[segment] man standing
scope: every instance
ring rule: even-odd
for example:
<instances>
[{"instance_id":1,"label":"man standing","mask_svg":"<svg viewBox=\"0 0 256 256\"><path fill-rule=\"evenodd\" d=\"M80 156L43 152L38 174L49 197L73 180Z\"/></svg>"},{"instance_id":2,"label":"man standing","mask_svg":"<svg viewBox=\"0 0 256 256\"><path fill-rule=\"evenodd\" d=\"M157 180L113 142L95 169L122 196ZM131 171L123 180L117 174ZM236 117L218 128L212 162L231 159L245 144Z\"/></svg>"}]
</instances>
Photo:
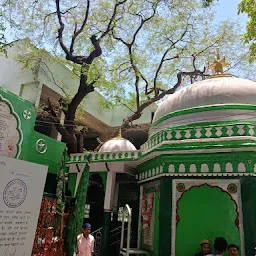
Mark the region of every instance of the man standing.
<instances>
[{"instance_id":1,"label":"man standing","mask_svg":"<svg viewBox=\"0 0 256 256\"><path fill-rule=\"evenodd\" d=\"M94 241L95 241L94 237L90 234L91 230L91 225L88 223L87 223L83 225L83 227L82 234L78 235L77 240L78 252L79 253L74 255L83 256L93 256L94 252Z\"/></svg>"},{"instance_id":2,"label":"man standing","mask_svg":"<svg viewBox=\"0 0 256 256\"><path fill-rule=\"evenodd\" d=\"M204 256L210 253L210 244L208 240L202 240L201 243L201 252L200 252L194 255L197 256Z\"/></svg>"},{"instance_id":3,"label":"man standing","mask_svg":"<svg viewBox=\"0 0 256 256\"><path fill-rule=\"evenodd\" d=\"M239 254L239 247L238 246L234 244L230 244L228 247L228 250L229 256L238 256Z\"/></svg>"},{"instance_id":4,"label":"man standing","mask_svg":"<svg viewBox=\"0 0 256 256\"><path fill-rule=\"evenodd\" d=\"M224 238L220 237L218 237L215 239L214 246L214 253L212 254L208 254L208 256L223 256L223 254L224 254L226 250L228 245L227 246L227 242Z\"/></svg>"}]
</instances>

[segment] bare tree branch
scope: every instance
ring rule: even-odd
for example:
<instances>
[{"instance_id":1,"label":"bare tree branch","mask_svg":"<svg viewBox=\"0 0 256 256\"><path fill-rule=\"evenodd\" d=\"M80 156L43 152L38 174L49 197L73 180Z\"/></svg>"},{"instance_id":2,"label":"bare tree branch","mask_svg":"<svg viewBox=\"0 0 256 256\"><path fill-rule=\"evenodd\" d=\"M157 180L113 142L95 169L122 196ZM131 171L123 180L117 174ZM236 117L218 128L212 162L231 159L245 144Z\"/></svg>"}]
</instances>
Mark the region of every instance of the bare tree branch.
<instances>
[{"instance_id":1,"label":"bare tree branch","mask_svg":"<svg viewBox=\"0 0 256 256\"><path fill-rule=\"evenodd\" d=\"M50 81L54 83L54 85L55 85L66 95L64 96L68 96L66 92L63 87L58 84L54 77L54 74L50 69L47 64L48 63L45 63L41 58L40 63L41 63L46 67L47 71L51 74L51 78L49 77L46 71L45 72L46 76L48 77Z\"/></svg>"},{"instance_id":2,"label":"bare tree branch","mask_svg":"<svg viewBox=\"0 0 256 256\"><path fill-rule=\"evenodd\" d=\"M60 7L60 0L55 0L56 4L56 11L60 27L58 30L58 38L60 45L64 52L65 52L66 56L70 56L71 55L63 41L63 31L65 26L62 20L61 12Z\"/></svg>"},{"instance_id":3,"label":"bare tree branch","mask_svg":"<svg viewBox=\"0 0 256 256\"><path fill-rule=\"evenodd\" d=\"M85 16L81 26L80 29L77 30L77 29L76 25L75 28L72 38L70 48L70 52L72 55L74 51L74 47L75 41L78 35L83 31L88 19L90 6L90 0L87 0L87 4Z\"/></svg>"},{"instance_id":4,"label":"bare tree branch","mask_svg":"<svg viewBox=\"0 0 256 256\"><path fill-rule=\"evenodd\" d=\"M72 10L77 8L78 6L79 5L74 5L76 6L73 6L65 10L65 11L61 12L59 12L63 15L70 12ZM57 11L53 11L55 12L48 13L44 18L44 25L46 22L47 18L51 16L52 15L58 14L57 13Z\"/></svg>"},{"instance_id":5,"label":"bare tree branch","mask_svg":"<svg viewBox=\"0 0 256 256\"><path fill-rule=\"evenodd\" d=\"M122 102L119 96L114 97L116 98L118 102L124 106L132 112L135 113L135 111L131 109L128 105Z\"/></svg>"},{"instance_id":6,"label":"bare tree branch","mask_svg":"<svg viewBox=\"0 0 256 256\"><path fill-rule=\"evenodd\" d=\"M165 61L169 61L174 59L178 59L179 57L179 55L178 54L170 58L166 58L166 57L170 50L172 50L176 45L179 42L183 39L188 32L189 26L191 26L191 24L189 24L189 19L191 15L192 14L190 14L187 19L187 23L185 28L183 32L179 38L178 39L174 41L169 39L170 42L171 40L171 44L164 53L159 64L157 69L156 72L154 79L154 87L155 95L156 97L159 91L158 89L157 91L157 80L160 72L162 68L163 64ZM181 50L182 53L183 51L185 47L184 46Z\"/></svg>"},{"instance_id":7,"label":"bare tree branch","mask_svg":"<svg viewBox=\"0 0 256 256\"><path fill-rule=\"evenodd\" d=\"M118 67L114 69L110 69L109 71L115 71L119 70L122 66L130 63L129 61L126 61L118 65Z\"/></svg>"},{"instance_id":8,"label":"bare tree branch","mask_svg":"<svg viewBox=\"0 0 256 256\"><path fill-rule=\"evenodd\" d=\"M99 39L100 40L106 36L113 28L112 25L116 17L117 13L117 9L118 7L126 2L127 2L127 0L123 0L119 2L120 1L116 0L116 3L114 7L113 12L108 24L106 29L102 34Z\"/></svg>"},{"instance_id":9,"label":"bare tree branch","mask_svg":"<svg viewBox=\"0 0 256 256\"><path fill-rule=\"evenodd\" d=\"M129 47L129 43L123 40L122 38L115 35L113 31L113 35L112 33L113 38L121 42L128 47Z\"/></svg>"},{"instance_id":10,"label":"bare tree branch","mask_svg":"<svg viewBox=\"0 0 256 256\"><path fill-rule=\"evenodd\" d=\"M128 67L127 67L119 71L119 78L121 78L121 73L126 72L124 71L129 71L133 68L130 66Z\"/></svg>"},{"instance_id":11,"label":"bare tree branch","mask_svg":"<svg viewBox=\"0 0 256 256\"><path fill-rule=\"evenodd\" d=\"M144 19L140 14L135 14L141 18L141 21L139 26L134 33L132 37L132 39L130 43L127 42L120 37L117 37L113 32L113 37L117 40L123 43L128 49L130 62L132 67L134 71L135 77L135 83L134 83L136 94L136 103L137 109L139 109L140 103L140 95L139 86L140 78L142 78L142 79L145 83L146 89L148 86L148 82L146 78L142 73L137 66L134 61L132 49L132 47L134 44L137 36L143 27L145 23L152 19L155 15L156 14L156 10L157 4L153 4L153 12L148 18Z\"/></svg>"},{"instance_id":12,"label":"bare tree branch","mask_svg":"<svg viewBox=\"0 0 256 256\"><path fill-rule=\"evenodd\" d=\"M138 34L143 27L143 25L154 17L156 13L156 10L157 4L153 4L153 11L152 16L151 14L148 18L144 19L142 18L144 17L140 16L141 18L141 22L139 26L135 32L133 36L132 40L130 44L133 45L135 41Z\"/></svg>"},{"instance_id":13,"label":"bare tree branch","mask_svg":"<svg viewBox=\"0 0 256 256\"><path fill-rule=\"evenodd\" d=\"M63 40L63 32L65 28L65 25L62 19L62 13L60 7L60 0L55 0L56 4L56 12L58 19L59 24L58 35L58 40L61 47L66 55L66 59L72 62L81 66L80 77L80 81L79 86L77 92L70 102L67 106L67 110L65 110L65 128L68 132L74 141L73 145L70 145L72 153L74 153L82 151L83 136L78 135L75 129L74 123L76 111L78 107L86 95L93 91L94 91L94 86L98 79L96 79L89 83L87 76L91 65L96 58L102 55L102 50L100 44L100 40L111 32L117 19L116 18L118 5L119 6L123 4L128 0L116 1L112 15L105 30L98 39L95 34L90 37L90 40L94 48L89 54L88 56L73 55L74 51L74 46L76 41L78 37L83 31L87 22L89 16L90 6L90 0L87 0L87 5L85 15L81 26L78 30L76 22L75 23L74 31L69 49L68 49Z\"/></svg>"},{"instance_id":14,"label":"bare tree branch","mask_svg":"<svg viewBox=\"0 0 256 256\"><path fill-rule=\"evenodd\" d=\"M182 83L182 79L187 76L192 77L192 76L196 76L203 77L206 70L206 68L205 67L202 71L200 70L196 70L188 72L179 72L177 75L177 81L175 85L171 88L167 90L166 90L154 97L153 97L142 104L140 105L138 110L133 114L124 119L123 122L122 127L128 127L130 122L131 122L141 117L141 115L144 109L153 103L158 101L168 94L172 94L179 88Z\"/></svg>"},{"instance_id":15,"label":"bare tree branch","mask_svg":"<svg viewBox=\"0 0 256 256\"><path fill-rule=\"evenodd\" d=\"M196 58L197 57L203 53L217 44L220 40L220 38L218 39L211 44L206 47L200 51L195 54Z\"/></svg>"}]
</instances>

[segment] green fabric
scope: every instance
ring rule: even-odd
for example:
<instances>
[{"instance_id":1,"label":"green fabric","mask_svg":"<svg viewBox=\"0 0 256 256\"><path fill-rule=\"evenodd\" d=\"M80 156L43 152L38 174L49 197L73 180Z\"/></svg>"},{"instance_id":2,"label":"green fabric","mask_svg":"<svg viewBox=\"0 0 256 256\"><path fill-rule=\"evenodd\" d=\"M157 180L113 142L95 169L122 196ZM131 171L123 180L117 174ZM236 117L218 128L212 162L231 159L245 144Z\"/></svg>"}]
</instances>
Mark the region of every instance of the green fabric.
<instances>
[{"instance_id":1,"label":"green fabric","mask_svg":"<svg viewBox=\"0 0 256 256\"><path fill-rule=\"evenodd\" d=\"M88 185L89 177L89 168L90 170L89 164L90 156L88 156L83 172L80 179L76 195L76 202L74 210L71 215L66 229L65 240L65 250L67 254L67 256L73 256L75 250L77 253L77 237L81 231L84 218L84 214L86 201Z\"/></svg>"},{"instance_id":2,"label":"green fabric","mask_svg":"<svg viewBox=\"0 0 256 256\"><path fill-rule=\"evenodd\" d=\"M61 222L62 214L64 213L65 207L65 170L64 172L65 164L65 151L62 156L62 159L60 163L59 169L59 173L57 179L57 189L56 193L57 199L56 212L55 221L54 225L55 235L57 235L56 233L58 232L60 223Z\"/></svg>"},{"instance_id":3,"label":"green fabric","mask_svg":"<svg viewBox=\"0 0 256 256\"><path fill-rule=\"evenodd\" d=\"M73 197L75 196L75 190L76 184L77 174L75 173L71 173L69 174L68 183L68 188L71 192Z\"/></svg>"}]
</instances>

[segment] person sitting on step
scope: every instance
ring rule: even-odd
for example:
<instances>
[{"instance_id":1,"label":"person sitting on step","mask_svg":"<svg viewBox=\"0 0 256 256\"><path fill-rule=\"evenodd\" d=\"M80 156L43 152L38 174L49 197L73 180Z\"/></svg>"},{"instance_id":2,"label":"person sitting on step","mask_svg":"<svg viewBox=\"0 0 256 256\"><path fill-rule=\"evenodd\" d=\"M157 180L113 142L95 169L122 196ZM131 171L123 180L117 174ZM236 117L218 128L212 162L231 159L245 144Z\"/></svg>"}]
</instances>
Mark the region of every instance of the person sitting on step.
<instances>
[{"instance_id":1,"label":"person sitting on step","mask_svg":"<svg viewBox=\"0 0 256 256\"><path fill-rule=\"evenodd\" d=\"M204 256L210 253L210 244L208 240L202 240L200 246L201 244L201 252L196 253L195 256Z\"/></svg>"},{"instance_id":2,"label":"person sitting on step","mask_svg":"<svg viewBox=\"0 0 256 256\"><path fill-rule=\"evenodd\" d=\"M223 256L223 254L224 254L226 250L228 245L226 239L225 239L222 237L218 237L215 239L214 246L214 252L213 254L209 254L206 256Z\"/></svg>"}]
</instances>

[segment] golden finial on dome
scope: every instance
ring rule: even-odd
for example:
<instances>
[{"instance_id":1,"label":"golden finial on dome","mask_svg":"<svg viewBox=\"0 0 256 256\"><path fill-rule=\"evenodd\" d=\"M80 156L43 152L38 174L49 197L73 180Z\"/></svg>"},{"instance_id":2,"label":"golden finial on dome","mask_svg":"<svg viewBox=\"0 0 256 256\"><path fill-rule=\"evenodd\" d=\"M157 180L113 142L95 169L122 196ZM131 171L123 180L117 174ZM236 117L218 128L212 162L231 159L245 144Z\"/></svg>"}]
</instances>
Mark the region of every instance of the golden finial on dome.
<instances>
[{"instance_id":1,"label":"golden finial on dome","mask_svg":"<svg viewBox=\"0 0 256 256\"><path fill-rule=\"evenodd\" d=\"M122 137L122 129L120 128L117 136L112 139L118 140L116 139L123 140L125 139Z\"/></svg>"},{"instance_id":2,"label":"golden finial on dome","mask_svg":"<svg viewBox=\"0 0 256 256\"><path fill-rule=\"evenodd\" d=\"M118 134L118 136L116 137L122 138L122 131L120 127Z\"/></svg>"},{"instance_id":3,"label":"golden finial on dome","mask_svg":"<svg viewBox=\"0 0 256 256\"><path fill-rule=\"evenodd\" d=\"M215 59L215 62L209 66L212 71L213 69L214 75L212 76L216 76L221 75L221 77L224 73L223 69L224 67L228 67L230 64L226 62L225 56L224 55L222 59L221 60L220 55L219 48L217 48L217 55ZM226 74L229 76L231 75Z\"/></svg>"}]
</instances>

